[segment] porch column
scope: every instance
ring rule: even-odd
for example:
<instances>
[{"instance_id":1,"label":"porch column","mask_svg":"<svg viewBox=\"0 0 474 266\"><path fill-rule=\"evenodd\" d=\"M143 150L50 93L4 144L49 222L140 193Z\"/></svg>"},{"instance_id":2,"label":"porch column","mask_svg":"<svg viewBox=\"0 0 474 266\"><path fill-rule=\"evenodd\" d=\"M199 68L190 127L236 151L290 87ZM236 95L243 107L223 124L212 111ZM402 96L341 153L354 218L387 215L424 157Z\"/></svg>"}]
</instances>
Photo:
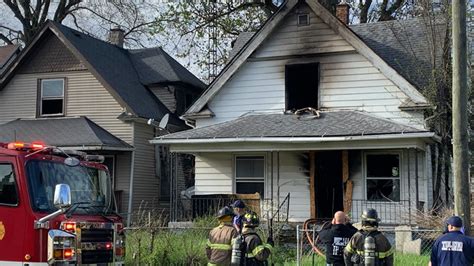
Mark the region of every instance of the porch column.
<instances>
[{"instance_id":1,"label":"porch column","mask_svg":"<svg viewBox=\"0 0 474 266\"><path fill-rule=\"evenodd\" d=\"M316 212L315 193L315 172L316 174L315 160L316 156L315 155L315 151L310 151L309 153L310 167L310 213L311 217L309 218L315 219L316 217Z\"/></svg>"}]
</instances>

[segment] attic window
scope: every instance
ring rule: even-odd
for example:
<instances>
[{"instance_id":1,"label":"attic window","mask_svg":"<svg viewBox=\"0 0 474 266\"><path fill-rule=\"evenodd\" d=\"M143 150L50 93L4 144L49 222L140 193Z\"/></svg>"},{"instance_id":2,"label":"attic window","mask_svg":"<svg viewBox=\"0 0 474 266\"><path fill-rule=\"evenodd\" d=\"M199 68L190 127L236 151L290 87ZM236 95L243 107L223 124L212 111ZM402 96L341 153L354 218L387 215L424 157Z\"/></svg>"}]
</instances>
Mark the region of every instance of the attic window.
<instances>
[{"instance_id":1,"label":"attic window","mask_svg":"<svg viewBox=\"0 0 474 266\"><path fill-rule=\"evenodd\" d=\"M297 24L298 26L302 26L309 25L309 15L307 14L298 14L297 17Z\"/></svg>"},{"instance_id":2,"label":"attic window","mask_svg":"<svg viewBox=\"0 0 474 266\"><path fill-rule=\"evenodd\" d=\"M285 82L286 104L286 110L296 110L308 107L318 109L319 79L319 63L308 63L306 64L293 64L285 66Z\"/></svg>"},{"instance_id":3,"label":"attic window","mask_svg":"<svg viewBox=\"0 0 474 266\"><path fill-rule=\"evenodd\" d=\"M65 79L44 79L40 81L40 86L38 103L39 111L38 109L39 116L59 116L64 115L64 87Z\"/></svg>"}]
</instances>

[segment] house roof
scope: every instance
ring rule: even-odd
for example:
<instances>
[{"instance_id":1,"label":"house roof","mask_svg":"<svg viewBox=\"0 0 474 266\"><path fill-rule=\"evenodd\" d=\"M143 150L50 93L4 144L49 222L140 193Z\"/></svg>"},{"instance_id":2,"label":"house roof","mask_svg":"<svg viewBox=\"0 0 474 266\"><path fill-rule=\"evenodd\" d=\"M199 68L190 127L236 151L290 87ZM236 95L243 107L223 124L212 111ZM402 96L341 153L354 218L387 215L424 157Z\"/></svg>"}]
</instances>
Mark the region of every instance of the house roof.
<instances>
[{"instance_id":1,"label":"house roof","mask_svg":"<svg viewBox=\"0 0 474 266\"><path fill-rule=\"evenodd\" d=\"M109 91L129 112L139 117L160 119L167 113L171 113L170 122L177 125L184 124L179 118L165 107L147 87L150 83L157 84L181 83L200 91L204 87L202 82L172 58L159 48L136 50L128 50L90 36L50 20L46 25L37 35L31 44L24 51L18 59L0 80L0 90L4 87L14 74L14 70L18 67L38 40L42 37L47 30L51 30L86 66Z\"/></svg>"},{"instance_id":2,"label":"house roof","mask_svg":"<svg viewBox=\"0 0 474 266\"><path fill-rule=\"evenodd\" d=\"M207 86L183 66L174 59L160 47L156 47L154 48L128 50L129 54L142 83L147 84L174 84L178 83L191 85L200 92Z\"/></svg>"},{"instance_id":3,"label":"house roof","mask_svg":"<svg viewBox=\"0 0 474 266\"><path fill-rule=\"evenodd\" d=\"M14 57L20 50L20 45L7 45L5 46L0 46L0 75L6 67L8 62L11 62Z\"/></svg>"},{"instance_id":4,"label":"house roof","mask_svg":"<svg viewBox=\"0 0 474 266\"><path fill-rule=\"evenodd\" d=\"M0 125L0 142L5 142L20 141L29 142L40 141L49 145L61 147L74 147L80 149L97 149L120 150L131 150L133 147L85 117L74 117L72 118L59 118L37 119L19 119Z\"/></svg>"},{"instance_id":5,"label":"house roof","mask_svg":"<svg viewBox=\"0 0 474 266\"><path fill-rule=\"evenodd\" d=\"M221 123L204 127L175 133L156 138L164 141L169 140L209 139L209 143L221 138L272 138L277 137L288 138L311 137L365 136L372 135L399 134L423 133L428 131L400 124L364 113L355 111L337 111L333 112L321 112L319 118L313 118L309 116L300 116L292 114L274 114L252 115L244 116L231 121Z\"/></svg>"},{"instance_id":6,"label":"house roof","mask_svg":"<svg viewBox=\"0 0 474 266\"><path fill-rule=\"evenodd\" d=\"M422 18L414 18L416 19L389 21L350 25L350 29L356 33L364 42L386 62L406 79L420 90L424 89L429 83L432 74L431 72L433 63L440 64L442 59L441 49L436 49L437 53L432 56L433 47L441 47L444 40L444 35L446 28L446 24L443 20L428 21ZM433 41L433 35L437 37Z\"/></svg>"},{"instance_id":7,"label":"house roof","mask_svg":"<svg viewBox=\"0 0 474 266\"><path fill-rule=\"evenodd\" d=\"M393 82L414 102L418 104L428 103L424 96L417 90L415 86L406 79L390 65L367 44L346 25L340 21L327 10L317 1L305 0L306 3L318 17L319 17L331 28L355 48L356 51L365 57L388 78ZM264 41L277 28L279 24L291 10L303 1L295 0L287 0L268 20L242 47L213 81L199 99L188 109L187 114L191 115L202 110L206 105L217 93L222 87L243 64L246 60Z\"/></svg>"}]
</instances>

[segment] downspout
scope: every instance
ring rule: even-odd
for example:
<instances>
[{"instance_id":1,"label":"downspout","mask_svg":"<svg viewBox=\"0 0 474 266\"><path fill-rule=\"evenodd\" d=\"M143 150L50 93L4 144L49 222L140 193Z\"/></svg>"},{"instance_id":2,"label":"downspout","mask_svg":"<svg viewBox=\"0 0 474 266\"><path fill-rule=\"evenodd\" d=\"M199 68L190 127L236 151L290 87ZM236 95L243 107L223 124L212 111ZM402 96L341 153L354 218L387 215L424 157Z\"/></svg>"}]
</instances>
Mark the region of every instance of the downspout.
<instances>
[{"instance_id":1,"label":"downspout","mask_svg":"<svg viewBox=\"0 0 474 266\"><path fill-rule=\"evenodd\" d=\"M410 165L410 150L412 149L408 149L408 153L407 157L408 157L407 161L408 167L408 197L409 203L408 207L409 211L409 223L411 226L411 204L412 206L411 199L411 194L410 175L410 170L411 172Z\"/></svg>"},{"instance_id":2,"label":"downspout","mask_svg":"<svg viewBox=\"0 0 474 266\"><path fill-rule=\"evenodd\" d=\"M418 151L419 150L415 149L415 180L416 192L415 196L416 200L416 210L418 211L420 210L419 201L419 187L418 164Z\"/></svg>"},{"instance_id":3,"label":"downspout","mask_svg":"<svg viewBox=\"0 0 474 266\"><path fill-rule=\"evenodd\" d=\"M133 195L134 176L135 158L135 150L133 150L131 156L130 179L129 192L129 196L128 209L127 214L128 212L127 219L127 226L130 226L131 224L132 209ZM132 143L136 144L135 143L135 122L131 121L132 129Z\"/></svg>"},{"instance_id":4,"label":"downspout","mask_svg":"<svg viewBox=\"0 0 474 266\"><path fill-rule=\"evenodd\" d=\"M280 206L280 153L281 152L277 151L277 206ZM279 219L278 220L279 222Z\"/></svg>"}]
</instances>

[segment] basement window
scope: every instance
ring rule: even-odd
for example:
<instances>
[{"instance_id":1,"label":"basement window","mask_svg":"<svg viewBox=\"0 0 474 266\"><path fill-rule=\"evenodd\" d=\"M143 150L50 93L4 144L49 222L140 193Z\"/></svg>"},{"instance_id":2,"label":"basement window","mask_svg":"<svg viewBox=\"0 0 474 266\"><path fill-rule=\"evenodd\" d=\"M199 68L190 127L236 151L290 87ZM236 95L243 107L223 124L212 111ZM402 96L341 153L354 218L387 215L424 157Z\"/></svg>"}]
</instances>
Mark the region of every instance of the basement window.
<instances>
[{"instance_id":1,"label":"basement window","mask_svg":"<svg viewBox=\"0 0 474 266\"><path fill-rule=\"evenodd\" d=\"M309 14L298 14L297 17L297 25L300 26L304 26L309 25Z\"/></svg>"},{"instance_id":2,"label":"basement window","mask_svg":"<svg viewBox=\"0 0 474 266\"><path fill-rule=\"evenodd\" d=\"M264 191L265 169L265 156L237 156L235 159L235 168L236 194L253 194L258 192L263 199L264 195Z\"/></svg>"},{"instance_id":3,"label":"basement window","mask_svg":"<svg viewBox=\"0 0 474 266\"><path fill-rule=\"evenodd\" d=\"M59 116L64 115L64 87L65 79L44 79L40 81L39 102L39 112L40 116Z\"/></svg>"},{"instance_id":4,"label":"basement window","mask_svg":"<svg viewBox=\"0 0 474 266\"><path fill-rule=\"evenodd\" d=\"M367 200L372 201L400 202L400 154L366 154L365 160L366 168L366 192Z\"/></svg>"},{"instance_id":5,"label":"basement window","mask_svg":"<svg viewBox=\"0 0 474 266\"><path fill-rule=\"evenodd\" d=\"M297 110L303 108L310 107L318 109L318 104L319 68L319 63L308 63L306 64L293 64L285 66L285 81L286 103L286 110Z\"/></svg>"}]
</instances>

